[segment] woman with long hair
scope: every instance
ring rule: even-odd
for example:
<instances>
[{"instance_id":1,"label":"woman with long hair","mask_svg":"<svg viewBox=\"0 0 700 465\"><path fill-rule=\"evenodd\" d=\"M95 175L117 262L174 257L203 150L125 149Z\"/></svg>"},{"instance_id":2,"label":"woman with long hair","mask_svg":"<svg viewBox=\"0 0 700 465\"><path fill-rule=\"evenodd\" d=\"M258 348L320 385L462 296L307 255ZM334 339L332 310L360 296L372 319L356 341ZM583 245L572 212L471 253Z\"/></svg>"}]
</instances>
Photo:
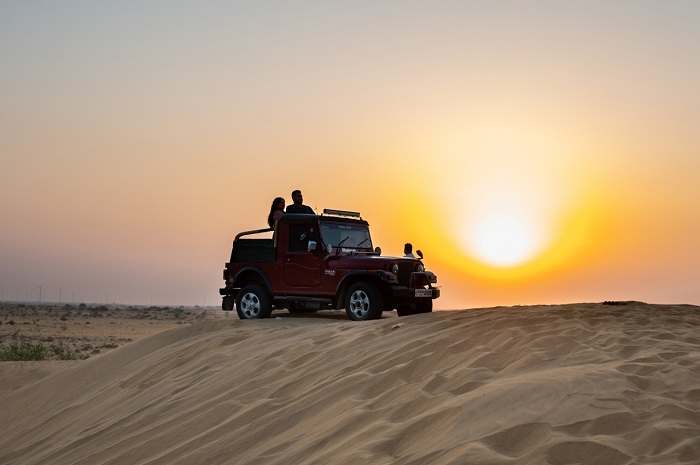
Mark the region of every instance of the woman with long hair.
<instances>
[{"instance_id":1,"label":"woman with long hair","mask_svg":"<svg viewBox=\"0 0 700 465\"><path fill-rule=\"evenodd\" d=\"M285 205L285 200L281 197L277 197L273 200L268 217L268 224L270 228L274 228L277 222L284 213Z\"/></svg>"}]
</instances>

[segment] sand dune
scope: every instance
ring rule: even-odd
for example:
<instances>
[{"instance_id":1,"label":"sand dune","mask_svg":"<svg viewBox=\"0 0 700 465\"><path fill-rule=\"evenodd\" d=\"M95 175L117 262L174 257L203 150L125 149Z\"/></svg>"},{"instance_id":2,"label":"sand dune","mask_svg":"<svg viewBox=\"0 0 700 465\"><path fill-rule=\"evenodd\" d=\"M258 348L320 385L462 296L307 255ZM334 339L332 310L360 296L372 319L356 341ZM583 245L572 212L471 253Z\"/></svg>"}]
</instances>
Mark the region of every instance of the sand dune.
<instances>
[{"instance_id":1,"label":"sand dune","mask_svg":"<svg viewBox=\"0 0 700 465\"><path fill-rule=\"evenodd\" d=\"M700 464L700 307L676 306L581 304L458 311L358 323L327 316L252 321L203 321L149 337L83 362L0 397L0 464L189 464L439 464Z\"/></svg>"},{"instance_id":2,"label":"sand dune","mask_svg":"<svg viewBox=\"0 0 700 465\"><path fill-rule=\"evenodd\" d=\"M85 304L25 303L0 302L0 395L77 364L82 360L107 352L127 343L198 320L224 318L224 312L210 307L168 307ZM5 361L8 355L2 351L9 346L22 344L39 345L45 350L39 361L17 361L24 359L10 357L11 361Z\"/></svg>"}]
</instances>

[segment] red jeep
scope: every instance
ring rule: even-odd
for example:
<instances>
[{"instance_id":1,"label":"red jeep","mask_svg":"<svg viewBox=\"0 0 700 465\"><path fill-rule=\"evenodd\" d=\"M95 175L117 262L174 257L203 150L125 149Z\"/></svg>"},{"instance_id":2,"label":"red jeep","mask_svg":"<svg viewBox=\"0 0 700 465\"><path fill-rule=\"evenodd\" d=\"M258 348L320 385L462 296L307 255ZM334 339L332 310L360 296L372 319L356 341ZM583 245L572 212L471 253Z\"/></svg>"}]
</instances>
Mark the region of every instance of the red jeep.
<instances>
[{"instance_id":1,"label":"red jeep","mask_svg":"<svg viewBox=\"0 0 700 465\"><path fill-rule=\"evenodd\" d=\"M279 220L275 229L263 229L239 233L234 240L231 257L223 272L225 287L220 289L223 310L233 310L234 304L240 319L268 318L274 308L287 308L291 313L310 312L322 309L344 309L351 320L366 320L380 318L383 311L397 310L399 316L432 312L432 299L439 298L440 290L432 286L438 281L434 274L425 270L420 259L379 256L373 248L368 225L358 213L324 209L324 215L286 214ZM265 233L272 238L250 238Z\"/></svg>"}]
</instances>

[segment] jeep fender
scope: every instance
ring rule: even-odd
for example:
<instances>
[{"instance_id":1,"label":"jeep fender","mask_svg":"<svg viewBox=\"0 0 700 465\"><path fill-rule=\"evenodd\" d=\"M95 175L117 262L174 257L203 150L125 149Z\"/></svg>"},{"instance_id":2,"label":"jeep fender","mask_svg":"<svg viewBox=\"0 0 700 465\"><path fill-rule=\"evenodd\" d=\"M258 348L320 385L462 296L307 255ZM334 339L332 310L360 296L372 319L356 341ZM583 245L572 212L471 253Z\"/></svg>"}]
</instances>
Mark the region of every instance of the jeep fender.
<instances>
[{"instance_id":1,"label":"jeep fender","mask_svg":"<svg viewBox=\"0 0 700 465\"><path fill-rule=\"evenodd\" d=\"M264 285L264 286L271 294L272 290L272 286L268 278L263 271L257 268L251 267L244 267L236 273L233 279L233 287L243 287L242 284L249 282L258 282Z\"/></svg>"},{"instance_id":2,"label":"jeep fender","mask_svg":"<svg viewBox=\"0 0 700 465\"><path fill-rule=\"evenodd\" d=\"M378 275L378 270L356 270L346 273L336 287L336 306L340 306L344 305L345 297L345 292L350 284L359 281L366 281L377 285L379 292L385 294L384 283Z\"/></svg>"}]
</instances>

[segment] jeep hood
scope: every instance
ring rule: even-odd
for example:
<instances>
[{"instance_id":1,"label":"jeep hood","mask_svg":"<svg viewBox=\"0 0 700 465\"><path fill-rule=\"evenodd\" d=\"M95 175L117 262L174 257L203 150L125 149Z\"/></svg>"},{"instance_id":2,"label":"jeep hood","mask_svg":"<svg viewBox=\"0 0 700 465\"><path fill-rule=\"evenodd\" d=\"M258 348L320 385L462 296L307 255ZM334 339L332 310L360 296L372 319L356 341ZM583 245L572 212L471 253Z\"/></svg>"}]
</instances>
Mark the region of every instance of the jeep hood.
<instances>
[{"instance_id":1,"label":"jeep hood","mask_svg":"<svg viewBox=\"0 0 700 465\"><path fill-rule=\"evenodd\" d=\"M414 258L370 255L341 255L337 256L330 256L327 260L327 268L352 269L386 269L396 263L420 263L420 259Z\"/></svg>"}]
</instances>

